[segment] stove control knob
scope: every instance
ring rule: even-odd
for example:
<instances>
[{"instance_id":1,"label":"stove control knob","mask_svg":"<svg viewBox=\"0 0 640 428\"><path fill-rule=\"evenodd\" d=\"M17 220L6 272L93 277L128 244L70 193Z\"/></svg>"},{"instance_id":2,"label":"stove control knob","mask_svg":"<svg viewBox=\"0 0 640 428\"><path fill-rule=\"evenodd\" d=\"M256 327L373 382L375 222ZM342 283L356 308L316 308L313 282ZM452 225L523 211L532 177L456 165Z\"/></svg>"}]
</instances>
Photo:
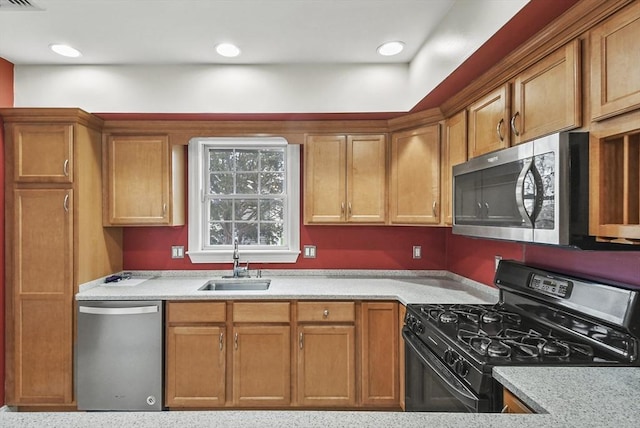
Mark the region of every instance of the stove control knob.
<instances>
[{"instance_id":1,"label":"stove control knob","mask_svg":"<svg viewBox=\"0 0 640 428\"><path fill-rule=\"evenodd\" d=\"M424 333L425 329L423 324L420 320L416 320L414 326L414 330L417 335Z\"/></svg>"},{"instance_id":2,"label":"stove control knob","mask_svg":"<svg viewBox=\"0 0 640 428\"><path fill-rule=\"evenodd\" d=\"M456 352L451 349L447 349L444 354L444 359L446 363L450 366L453 366L458 359L458 356Z\"/></svg>"},{"instance_id":3,"label":"stove control knob","mask_svg":"<svg viewBox=\"0 0 640 428\"><path fill-rule=\"evenodd\" d=\"M462 358L460 358L455 361L454 367L453 367L456 373L463 378L466 377L469 371L467 362Z\"/></svg>"}]
</instances>

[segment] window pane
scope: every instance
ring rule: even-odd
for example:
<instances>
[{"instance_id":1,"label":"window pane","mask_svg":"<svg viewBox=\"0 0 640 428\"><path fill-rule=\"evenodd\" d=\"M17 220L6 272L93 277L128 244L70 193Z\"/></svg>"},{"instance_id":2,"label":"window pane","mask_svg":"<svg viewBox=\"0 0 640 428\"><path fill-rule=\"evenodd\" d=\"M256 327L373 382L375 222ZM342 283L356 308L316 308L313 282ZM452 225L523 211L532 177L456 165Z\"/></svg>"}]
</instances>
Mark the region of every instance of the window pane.
<instances>
[{"instance_id":1,"label":"window pane","mask_svg":"<svg viewBox=\"0 0 640 428\"><path fill-rule=\"evenodd\" d=\"M236 194L258 194L258 173L236 173Z\"/></svg>"},{"instance_id":2,"label":"window pane","mask_svg":"<svg viewBox=\"0 0 640 428\"><path fill-rule=\"evenodd\" d=\"M231 245L233 240L233 224L229 222L211 222L209 225L209 245Z\"/></svg>"},{"instance_id":3,"label":"window pane","mask_svg":"<svg viewBox=\"0 0 640 428\"><path fill-rule=\"evenodd\" d=\"M258 200L254 199L246 200L235 200L235 214L234 219L237 221L258 221Z\"/></svg>"},{"instance_id":4,"label":"window pane","mask_svg":"<svg viewBox=\"0 0 640 428\"><path fill-rule=\"evenodd\" d=\"M210 180L209 193L212 194L227 195L233 193L233 174L229 173L211 173L210 176Z\"/></svg>"},{"instance_id":5,"label":"window pane","mask_svg":"<svg viewBox=\"0 0 640 428\"><path fill-rule=\"evenodd\" d=\"M260 221L284 221L284 199L269 199L265 200L260 200Z\"/></svg>"},{"instance_id":6,"label":"window pane","mask_svg":"<svg viewBox=\"0 0 640 428\"><path fill-rule=\"evenodd\" d=\"M233 149L209 149L209 171L212 172L229 171L233 171L235 156Z\"/></svg>"},{"instance_id":7,"label":"window pane","mask_svg":"<svg viewBox=\"0 0 640 428\"><path fill-rule=\"evenodd\" d=\"M234 218L232 217L233 211L233 200L214 199L210 201L210 211L209 220L213 222L218 221L230 221Z\"/></svg>"},{"instance_id":8,"label":"window pane","mask_svg":"<svg viewBox=\"0 0 640 428\"><path fill-rule=\"evenodd\" d=\"M240 245L253 245L257 244L258 228L257 223L236 222L236 227L238 239Z\"/></svg>"},{"instance_id":9,"label":"window pane","mask_svg":"<svg viewBox=\"0 0 640 428\"><path fill-rule=\"evenodd\" d=\"M284 173L261 173L260 176L261 183L260 190L260 194L283 194L284 190Z\"/></svg>"},{"instance_id":10,"label":"window pane","mask_svg":"<svg viewBox=\"0 0 640 428\"><path fill-rule=\"evenodd\" d=\"M244 171L245 172L258 171L258 163L259 155L256 150L237 150L237 158L236 171L240 172Z\"/></svg>"},{"instance_id":11,"label":"window pane","mask_svg":"<svg viewBox=\"0 0 640 428\"><path fill-rule=\"evenodd\" d=\"M279 149L277 150L261 150L260 153L261 167L261 171L284 171L284 149Z\"/></svg>"},{"instance_id":12,"label":"window pane","mask_svg":"<svg viewBox=\"0 0 640 428\"><path fill-rule=\"evenodd\" d=\"M283 223L260 223L260 245L284 245L284 238L283 240L284 230Z\"/></svg>"}]
</instances>

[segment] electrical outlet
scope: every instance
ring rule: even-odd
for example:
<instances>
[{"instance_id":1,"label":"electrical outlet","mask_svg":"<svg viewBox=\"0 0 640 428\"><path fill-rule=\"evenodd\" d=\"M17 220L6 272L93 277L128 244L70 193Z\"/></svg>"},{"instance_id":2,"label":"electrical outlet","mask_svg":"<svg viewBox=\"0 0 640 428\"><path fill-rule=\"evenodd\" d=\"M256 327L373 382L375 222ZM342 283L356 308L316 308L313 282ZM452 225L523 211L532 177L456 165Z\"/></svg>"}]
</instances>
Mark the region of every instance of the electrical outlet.
<instances>
[{"instance_id":1,"label":"electrical outlet","mask_svg":"<svg viewBox=\"0 0 640 428\"><path fill-rule=\"evenodd\" d=\"M172 246L171 249L172 254L172 258L176 259L177 258L184 258L184 246Z\"/></svg>"},{"instance_id":2,"label":"electrical outlet","mask_svg":"<svg viewBox=\"0 0 640 428\"><path fill-rule=\"evenodd\" d=\"M316 246L312 245L305 245L304 248L303 258L316 258Z\"/></svg>"},{"instance_id":3,"label":"electrical outlet","mask_svg":"<svg viewBox=\"0 0 640 428\"><path fill-rule=\"evenodd\" d=\"M421 246L413 246L413 259L421 259Z\"/></svg>"},{"instance_id":4,"label":"electrical outlet","mask_svg":"<svg viewBox=\"0 0 640 428\"><path fill-rule=\"evenodd\" d=\"M500 260L502 260L502 257L499 255L495 255L495 259L494 257L495 263L495 271L497 271Z\"/></svg>"}]
</instances>

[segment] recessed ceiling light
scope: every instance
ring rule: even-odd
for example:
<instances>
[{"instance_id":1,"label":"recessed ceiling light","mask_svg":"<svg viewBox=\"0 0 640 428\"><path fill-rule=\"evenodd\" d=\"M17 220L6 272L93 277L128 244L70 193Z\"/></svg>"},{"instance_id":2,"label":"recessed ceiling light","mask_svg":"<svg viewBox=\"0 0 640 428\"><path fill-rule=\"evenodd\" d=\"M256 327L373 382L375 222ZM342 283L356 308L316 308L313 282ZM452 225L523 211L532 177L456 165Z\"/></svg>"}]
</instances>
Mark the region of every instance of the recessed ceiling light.
<instances>
[{"instance_id":1,"label":"recessed ceiling light","mask_svg":"<svg viewBox=\"0 0 640 428\"><path fill-rule=\"evenodd\" d=\"M377 48L377 52L381 55L386 56L391 56L399 54L404 48L404 43L400 41L390 41L392 42L387 42L381 45Z\"/></svg>"},{"instance_id":2,"label":"recessed ceiling light","mask_svg":"<svg viewBox=\"0 0 640 428\"><path fill-rule=\"evenodd\" d=\"M73 58L81 56L81 54L79 51L72 47L64 44L52 44L49 46L51 50L60 55L67 57L71 57Z\"/></svg>"},{"instance_id":3,"label":"recessed ceiling light","mask_svg":"<svg viewBox=\"0 0 640 428\"><path fill-rule=\"evenodd\" d=\"M216 46L216 52L220 55L226 57L236 57L241 53L240 49L236 46L230 43L221 43Z\"/></svg>"}]
</instances>

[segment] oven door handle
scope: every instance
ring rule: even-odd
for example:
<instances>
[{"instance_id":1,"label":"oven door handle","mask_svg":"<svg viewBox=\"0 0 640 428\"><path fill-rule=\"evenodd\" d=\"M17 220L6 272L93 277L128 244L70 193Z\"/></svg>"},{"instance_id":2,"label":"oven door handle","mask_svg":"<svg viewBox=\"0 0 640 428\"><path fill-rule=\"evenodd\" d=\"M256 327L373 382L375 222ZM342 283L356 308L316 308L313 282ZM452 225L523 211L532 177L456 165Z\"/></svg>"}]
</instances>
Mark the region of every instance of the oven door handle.
<instances>
[{"instance_id":1,"label":"oven door handle","mask_svg":"<svg viewBox=\"0 0 640 428\"><path fill-rule=\"evenodd\" d=\"M410 346L417 357L439 377L445 387L460 401L467 407L477 412L478 410L479 398L470 390L456 378L452 376L447 376L442 373L450 373L450 369L443 364L427 347L418 340L413 337L415 336L404 328L402 334L406 344Z\"/></svg>"}]
</instances>

